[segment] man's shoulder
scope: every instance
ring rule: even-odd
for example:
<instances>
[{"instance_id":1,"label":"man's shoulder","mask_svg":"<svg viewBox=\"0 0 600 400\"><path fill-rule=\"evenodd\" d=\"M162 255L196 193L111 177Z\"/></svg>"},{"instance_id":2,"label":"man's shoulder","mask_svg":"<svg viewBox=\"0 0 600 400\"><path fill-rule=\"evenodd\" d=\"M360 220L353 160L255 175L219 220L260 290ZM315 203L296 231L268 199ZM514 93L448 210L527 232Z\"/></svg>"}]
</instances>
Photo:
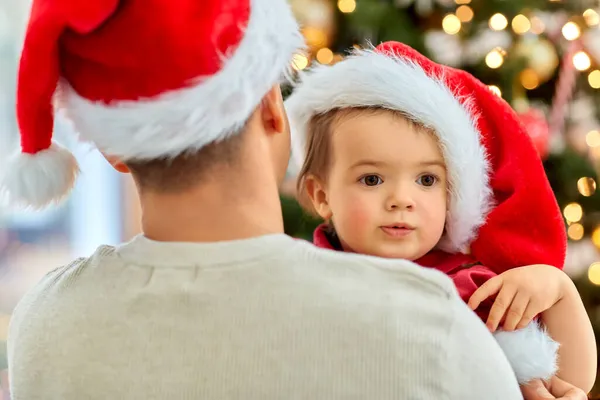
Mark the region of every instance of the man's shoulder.
<instances>
[{"instance_id":1,"label":"man's shoulder","mask_svg":"<svg viewBox=\"0 0 600 400\"><path fill-rule=\"evenodd\" d=\"M17 322L20 316L28 312L30 308L38 303L42 303L49 304L48 300L57 297L53 294L60 293L64 293L64 289L72 285L75 280L81 275L91 266L95 266L112 257L115 249L113 246L108 246L104 245L99 247L90 257L79 257L66 264L53 269L47 273L34 285L26 292L17 305L13 314L13 325Z\"/></svg>"},{"instance_id":2,"label":"man's shoulder","mask_svg":"<svg viewBox=\"0 0 600 400\"><path fill-rule=\"evenodd\" d=\"M387 259L365 255L337 251L319 248L307 242L300 245L307 254L308 267L321 272L325 275L338 273L347 276L355 276L366 281L370 279L386 279L389 283L410 291L419 291L443 298L451 298L456 296L456 289L451 279L446 275L434 269L422 267L411 261L396 259Z\"/></svg>"},{"instance_id":3,"label":"man's shoulder","mask_svg":"<svg viewBox=\"0 0 600 400\"><path fill-rule=\"evenodd\" d=\"M99 264L111 262L111 259L116 258L114 246L104 245L100 245L93 254L87 257L79 257L74 259L70 262L54 269L49 272L34 286L33 291L37 289L39 290L47 286L53 286L57 284L61 284L64 280L68 281L76 276L89 267L97 266Z\"/></svg>"}]
</instances>

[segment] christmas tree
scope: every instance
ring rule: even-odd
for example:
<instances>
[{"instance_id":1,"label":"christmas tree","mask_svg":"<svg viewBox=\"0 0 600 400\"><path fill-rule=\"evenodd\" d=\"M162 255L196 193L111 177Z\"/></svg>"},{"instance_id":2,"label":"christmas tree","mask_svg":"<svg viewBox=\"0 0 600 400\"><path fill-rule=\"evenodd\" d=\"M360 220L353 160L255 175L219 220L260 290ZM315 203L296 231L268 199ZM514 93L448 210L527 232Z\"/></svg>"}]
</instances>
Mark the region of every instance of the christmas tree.
<instances>
[{"instance_id":1,"label":"christmas tree","mask_svg":"<svg viewBox=\"0 0 600 400\"><path fill-rule=\"evenodd\" d=\"M312 63L332 64L340 61L353 48L359 48L389 40L404 42L438 62L468 71L485 83L517 111L537 148L563 213L569 240L569 254L565 268L577 284L595 328L596 338L600 338L600 221L600 193L595 189L600 165L600 11L598 1L521 0L292 0L292 5L309 46L308 53L296 56L294 66L298 69L309 68ZM287 233L298 237L309 238L318 221L305 214L292 197L283 197L283 206Z\"/></svg>"}]
</instances>

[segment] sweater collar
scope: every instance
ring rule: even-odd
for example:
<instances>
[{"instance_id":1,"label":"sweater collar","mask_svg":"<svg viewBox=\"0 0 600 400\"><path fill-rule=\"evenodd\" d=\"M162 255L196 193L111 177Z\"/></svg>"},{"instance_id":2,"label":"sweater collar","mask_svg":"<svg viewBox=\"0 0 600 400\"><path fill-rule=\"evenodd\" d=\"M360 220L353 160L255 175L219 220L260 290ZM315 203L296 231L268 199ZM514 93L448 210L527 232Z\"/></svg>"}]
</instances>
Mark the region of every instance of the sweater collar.
<instances>
[{"instance_id":1,"label":"sweater collar","mask_svg":"<svg viewBox=\"0 0 600 400\"><path fill-rule=\"evenodd\" d=\"M142 235L136 236L129 242L118 247L117 252L119 256L129 262L157 266L204 266L232 264L250 261L254 259L267 258L281 253L282 249L288 248L294 244L294 240L289 236L282 234L271 234L248 239L203 243L179 242L161 242L152 240Z\"/></svg>"}]
</instances>

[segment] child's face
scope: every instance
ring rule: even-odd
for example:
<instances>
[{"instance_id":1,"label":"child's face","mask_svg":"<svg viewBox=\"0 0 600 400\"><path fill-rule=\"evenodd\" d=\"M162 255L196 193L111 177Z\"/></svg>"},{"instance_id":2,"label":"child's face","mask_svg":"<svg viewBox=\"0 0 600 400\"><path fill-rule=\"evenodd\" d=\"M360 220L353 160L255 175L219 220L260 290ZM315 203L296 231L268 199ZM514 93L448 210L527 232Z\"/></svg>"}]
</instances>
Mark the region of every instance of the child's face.
<instances>
[{"instance_id":1,"label":"child's face","mask_svg":"<svg viewBox=\"0 0 600 400\"><path fill-rule=\"evenodd\" d=\"M433 135L388 112L373 114L358 114L345 119L333 127L332 138L332 164L322 194L323 204L317 208L323 218L331 218L344 250L383 257L416 260L434 248L444 231L448 189L445 166L437 141Z\"/></svg>"}]
</instances>

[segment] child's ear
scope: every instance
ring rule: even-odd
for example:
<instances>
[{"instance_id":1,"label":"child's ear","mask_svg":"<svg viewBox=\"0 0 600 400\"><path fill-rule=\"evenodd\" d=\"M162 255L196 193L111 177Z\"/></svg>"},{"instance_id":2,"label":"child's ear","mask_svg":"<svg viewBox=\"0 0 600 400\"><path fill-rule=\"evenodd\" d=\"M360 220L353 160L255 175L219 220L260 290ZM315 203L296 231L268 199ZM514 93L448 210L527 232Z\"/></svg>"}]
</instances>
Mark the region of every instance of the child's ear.
<instances>
[{"instance_id":1,"label":"child's ear","mask_svg":"<svg viewBox=\"0 0 600 400\"><path fill-rule=\"evenodd\" d=\"M322 180L317 177L313 175L310 175L305 178L305 185L307 194L310 199L314 209L319 215L323 220L328 220L332 217L332 213L328 203L328 198L327 193L326 186Z\"/></svg>"}]
</instances>

